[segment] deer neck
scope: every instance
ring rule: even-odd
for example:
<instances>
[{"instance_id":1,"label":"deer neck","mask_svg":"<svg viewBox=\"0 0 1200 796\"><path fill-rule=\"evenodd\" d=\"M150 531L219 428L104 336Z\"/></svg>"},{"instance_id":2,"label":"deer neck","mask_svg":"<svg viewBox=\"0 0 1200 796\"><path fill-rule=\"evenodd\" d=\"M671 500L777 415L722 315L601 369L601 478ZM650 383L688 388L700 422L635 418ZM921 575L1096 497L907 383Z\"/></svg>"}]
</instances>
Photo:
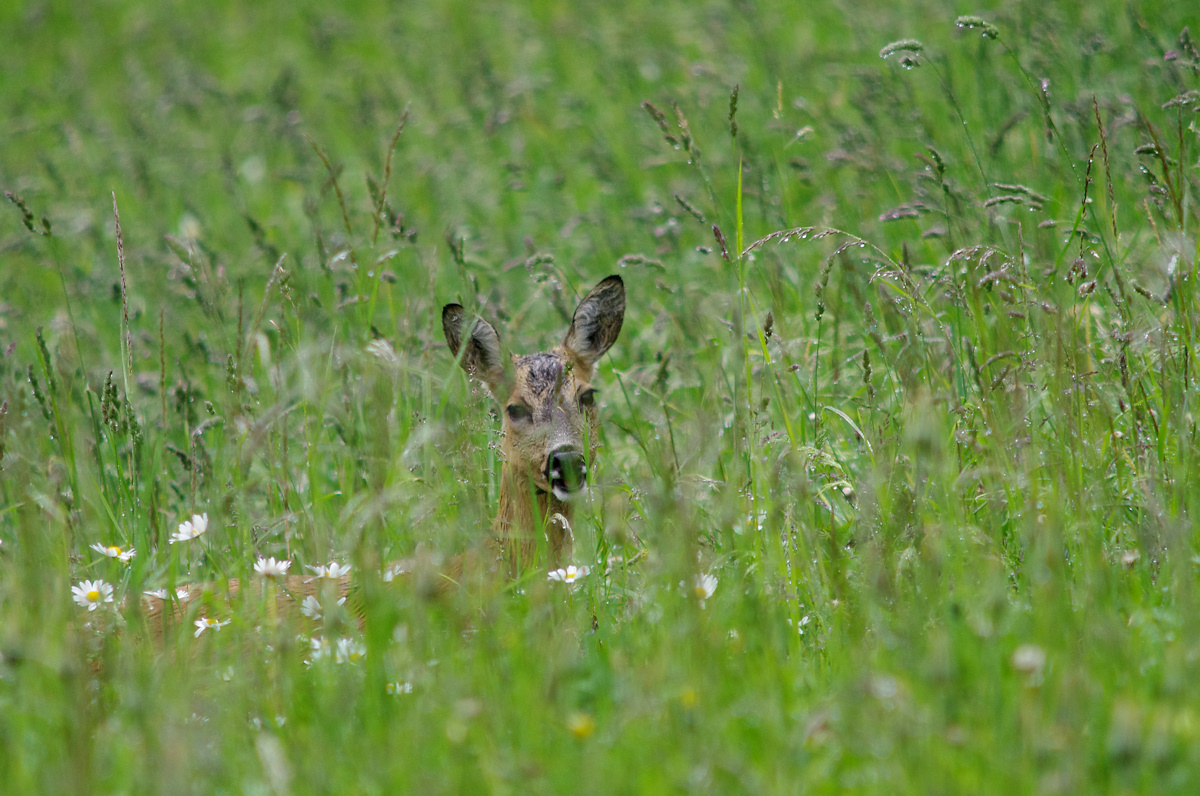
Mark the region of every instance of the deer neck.
<instances>
[{"instance_id":1,"label":"deer neck","mask_svg":"<svg viewBox=\"0 0 1200 796\"><path fill-rule=\"evenodd\" d=\"M535 562L540 534L544 535L551 565L556 566L569 555L572 543L573 505L537 488L526 478L520 477L506 461L501 474L499 509L494 524L495 535L503 556L517 569Z\"/></svg>"}]
</instances>

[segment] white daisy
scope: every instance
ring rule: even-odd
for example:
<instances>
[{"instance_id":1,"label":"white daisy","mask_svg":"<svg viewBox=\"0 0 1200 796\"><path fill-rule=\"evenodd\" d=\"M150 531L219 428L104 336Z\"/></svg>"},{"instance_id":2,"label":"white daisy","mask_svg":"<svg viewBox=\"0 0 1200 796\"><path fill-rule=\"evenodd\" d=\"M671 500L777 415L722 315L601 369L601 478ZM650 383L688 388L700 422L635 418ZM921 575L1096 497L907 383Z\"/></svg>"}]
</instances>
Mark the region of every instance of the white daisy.
<instances>
[{"instance_id":1,"label":"white daisy","mask_svg":"<svg viewBox=\"0 0 1200 796\"><path fill-rule=\"evenodd\" d=\"M408 567L406 563L401 562L392 564L383 570L382 575L382 581L391 583L397 576L408 573Z\"/></svg>"},{"instance_id":2,"label":"white daisy","mask_svg":"<svg viewBox=\"0 0 1200 796\"><path fill-rule=\"evenodd\" d=\"M265 577L272 578L276 578L285 576L292 563L290 560L285 560L277 561L274 557L268 558L259 557L254 566L254 571Z\"/></svg>"},{"instance_id":3,"label":"white daisy","mask_svg":"<svg viewBox=\"0 0 1200 796\"><path fill-rule=\"evenodd\" d=\"M93 581L84 581L72 588L73 598L76 603L90 611L94 611L104 603L113 603L113 587L102 579Z\"/></svg>"},{"instance_id":4,"label":"white daisy","mask_svg":"<svg viewBox=\"0 0 1200 796\"><path fill-rule=\"evenodd\" d=\"M309 595L302 601L301 608L301 613L312 620L317 621L321 619L323 608L319 600L314 595ZM343 596L337 600L336 605L341 606L345 605L347 598Z\"/></svg>"},{"instance_id":5,"label":"white daisy","mask_svg":"<svg viewBox=\"0 0 1200 796\"><path fill-rule=\"evenodd\" d=\"M312 620L319 620L321 617L321 606L318 600L312 595L306 596L301 605L301 613Z\"/></svg>"},{"instance_id":6,"label":"white daisy","mask_svg":"<svg viewBox=\"0 0 1200 796\"><path fill-rule=\"evenodd\" d=\"M310 659L303 661L306 665L326 657L330 655L331 649L327 640L321 637L313 637L309 639L311 651L311 655Z\"/></svg>"},{"instance_id":7,"label":"white daisy","mask_svg":"<svg viewBox=\"0 0 1200 796\"><path fill-rule=\"evenodd\" d=\"M696 574L694 581L694 591L695 595L700 601L701 606L703 607L705 600L711 597L717 588L718 580L713 574Z\"/></svg>"},{"instance_id":8,"label":"white daisy","mask_svg":"<svg viewBox=\"0 0 1200 796\"><path fill-rule=\"evenodd\" d=\"M385 685L385 692L390 695L411 694L413 690L413 685L410 681L398 682L390 682Z\"/></svg>"},{"instance_id":9,"label":"white daisy","mask_svg":"<svg viewBox=\"0 0 1200 796\"><path fill-rule=\"evenodd\" d=\"M354 663L365 657L367 653L366 647L363 643L350 638L340 638L337 642L335 653L335 661L340 664L348 662Z\"/></svg>"},{"instance_id":10,"label":"white daisy","mask_svg":"<svg viewBox=\"0 0 1200 796\"><path fill-rule=\"evenodd\" d=\"M153 590L146 590L142 593L147 596L156 598L165 601L170 599L168 589L155 589ZM181 602L187 602L190 598L190 594L187 588L175 588L175 599Z\"/></svg>"},{"instance_id":11,"label":"white daisy","mask_svg":"<svg viewBox=\"0 0 1200 796\"><path fill-rule=\"evenodd\" d=\"M230 624L231 620L219 621L205 616L195 620L194 624L197 629L193 636L198 638L205 630L211 629L218 630L227 625Z\"/></svg>"},{"instance_id":12,"label":"white daisy","mask_svg":"<svg viewBox=\"0 0 1200 796\"><path fill-rule=\"evenodd\" d=\"M186 520L178 526L178 531L170 537L169 543L173 544L177 542L187 541L199 537L207 530L208 520L207 513L200 515L194 514L190 520Z\"/></svg>"},{"instance_id":13,"label":"white daisy","mask_svg":"<svg viewBox=\"0 0 1200 796\"><path fill-rule=\"evenodd\" d=\"M1020 672L1031 677L1039 677L1046 662L1046 652L1040 647L1033 644L1021 644L1013 653L1011 657L1011 665Z\"/></svg>"},{"instance_id":14,"label":"white daisy","mask_svg":"<svg viewBox=\"0 0 1200 796\"><path fill-rule=\"evenodd\" d=\"M351 570L351 566L347 565L344 566L332 561L328 566L321 565L308 567L315 573L317 578L331 579L336 580L347 575Z\"/></svg>"},{"instance_id":15,"label":"white daisy","mask_svg":"<svg viewBox=\"0 0 1200 796\"><path fill-rule=\"evenodd\" d=\"M576 567L575 565L570 565L564 569L562 568L550 571L548 574L548 580L564 582L569 586L575 586L578 580L589 574L590 570L587 566Z\"/></svg>"},{"instance_id":16,"label":"white daisy","mask_svg":"<svg viewBox=\"0 0 1200 796\"><path fill-rule=\"evenodd\" d=\"M116 558L123 563L127 563L133 558L136 553L135 548L124 549L119 546L113 545L105 545L98 543L92 544L90 548L110 558Z\"/></svg>"}]
</instances>

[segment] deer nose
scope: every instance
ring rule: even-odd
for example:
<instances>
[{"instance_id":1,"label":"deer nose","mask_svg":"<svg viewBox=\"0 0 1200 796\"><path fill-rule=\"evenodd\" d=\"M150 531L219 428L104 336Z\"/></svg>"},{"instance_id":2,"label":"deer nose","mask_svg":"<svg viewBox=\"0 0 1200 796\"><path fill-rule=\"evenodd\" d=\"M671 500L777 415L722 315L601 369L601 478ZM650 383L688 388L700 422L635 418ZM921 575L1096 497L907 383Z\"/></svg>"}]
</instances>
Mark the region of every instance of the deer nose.
<instances>
[{"instance_id":1,"label":"deer nose","mask_svg":"<svg viewBox=\"0 0 1200 796\"><path fill-rule=\"evenodd\" d=\"M586 482L587 468L583 453L570 447L553 451L548 457L545 474L555 496L561 500L566 499L581 490Z\"/></svg>"}]
</instances>

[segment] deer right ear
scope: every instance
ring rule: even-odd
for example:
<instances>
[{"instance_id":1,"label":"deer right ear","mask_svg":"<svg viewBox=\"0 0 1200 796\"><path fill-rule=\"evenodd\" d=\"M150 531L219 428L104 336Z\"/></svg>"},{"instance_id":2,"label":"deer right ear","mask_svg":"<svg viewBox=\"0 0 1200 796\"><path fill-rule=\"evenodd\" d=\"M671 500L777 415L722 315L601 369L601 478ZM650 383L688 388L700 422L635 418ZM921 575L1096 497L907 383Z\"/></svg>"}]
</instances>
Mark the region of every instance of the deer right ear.
<instances>
[{"instance_id":1,"label":"deer right ear","mask_svg":"<svg viewBox=\"0 0 1200 796\"><path fill-rule=\"evenodd\" d=\"M615 342L622 327L626 298L624 285L620 276L614 274L604 279L583 298L575 311L572 322L562 344L569 356L580 363L590 372L596 362Z\"/></svg>"},{"instance_id":2,"label":"deer right ear","mask_svg":"<svg viewBox=\"0 0 1200 796\"><path fill-rule=\"evenodd\" d=\"M453 355L460 358L461 367L470 375L482 380L495 395L504 378L504 367L498 333L492 325L481 319L475 319L470 329L465 329L471 320L462 306L457 304L446 304L442 312L442 325L446 341Z\"/></svg>"}]
</instances>

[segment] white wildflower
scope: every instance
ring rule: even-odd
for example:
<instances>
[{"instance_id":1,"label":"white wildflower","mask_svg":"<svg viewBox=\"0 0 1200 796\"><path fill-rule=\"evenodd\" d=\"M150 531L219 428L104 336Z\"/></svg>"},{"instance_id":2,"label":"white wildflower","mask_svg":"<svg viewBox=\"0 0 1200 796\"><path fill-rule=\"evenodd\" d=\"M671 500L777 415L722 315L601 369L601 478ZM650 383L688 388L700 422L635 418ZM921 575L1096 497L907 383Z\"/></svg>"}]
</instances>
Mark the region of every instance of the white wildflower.
<instances>
[{"instance_id":1,"label":"white wildflower","mask_svg":"<svg viewBox=\"0 0 1200 796\"><path fill-rule=\"evenodd\" d=\"M587 566L576 567L575 565L570 565L564 569L561 568L548 572L548 580L562 582L570 586L576 585L578 580L589 574L590 570Z\"/></svg>"},{"instance_id":2,"label":"white wildflower","mask_svg":"<svg viewBox=\"0 0 1200 796\"><path fill-rule=\"evenodd\" d=\"M335 653L335 661L340 664L348 662L354 663L365 657L367 653L366 647L363 643L350 638L340 638L337 642Z\"/></svg>"},{"instance_id":3,"label":"white wildflower","mask_svg":"<svg viewBox=\"0 0 1200 796\"><path fill-rule=\"evenodd\" d=\"M703 607L705 600L713 596L718 584L718 580L713 574L697 574L694 579L694 591L695 595L700 601L701 606Z\"/></svg>"},{"instance_id":4,"label":"white wildflower","mask_svg":"<svg viewBox=\"0 0 1200 796\"><path fill-rule=\"evenodd\" d=\"M108 557L117 559L123 563L129 562L137 552L134 548L124 549L122 547L114 545L105 545L98 543L94 543L90 548Z\"/></svg>"},{"instance_id":5,"label":"white wildflower","mask_svg":"<svg viewBox=\"0 0 1200 796\"><path fill-rule=\"evenodd\" d=\"M306 596L301 605L301 613L305 616L313 620L319 620L321 617L321 606L318 600L312 595Z\"/></svg>"},{"instance_id":6,"label":"white wildflower","mask_svg":"<svg viewBox=\"0 0 1200 796\"><path fill-rule=\"evenodd\" d=\"M194 625L197 628L193 636L198 638L205 630L211 629L218 630L227 625L230 624L231 620L218 621L206 616L195 620Z\"/></svg>"},{"instance_id":7,"label":"white wildflower","mask_svg":"<svg viewBox=\"0 0 1200 796\"><path fill-rule=\"evenodd\" d=\"M309 566L317 578L337 580L345 576L350 572L352 567L349 565L341 565L336 562L332 562L328 565Z\"/></svg>"},{"instance_id":8,"label":"white wildflower","mask_svg":"<svg viewBox=\"0 0 1200 796\"><path fill-rule=\"evenodd\" d=\"M292 563L290 560L277 561L274 557L268 558L259 557L252 569L263 577L276 578L285 576Z\"/></svg>"},{"instance_id":9,"label":"white wildflower","mask_svg":"<svg viewBox=\"0 0 1200 796\"><path fill-rule=\"evenodd\" d=\"M1011 657L1011 664L1019 672L1026 676L1028 685L1040 685L1042 681L1042 672L1046 662L1046 652L1039 646L1032 644L1022 644L1016 648Z\"/></svg>"},{"instance_id":10,"label":"white wildflower","mask_svg":"<svg viewBox=\"0 0 1200 796\"><path fill-rule=\"evenodd\" d=\"M102 579L93 581L84 581L72 588L73 598L76 603L90 611L94 611L104 603L113 603L113 587Z\"/></svg>"},{"instance_id":11,"label":"white wildflower","mask_svg":"<svg viewBox=\"0 0 1200 796\"><path fill-rule=\"evenodd\" d=\"M385 692L390 695L411 694L413 690L413 685L410 681L398 682L390 682L385 685Z\"/></svg>"},{"instance_id":12,"label":"white wildflower","mask_svg":"<svg viewBox=\"0 0 1200 796\"><path fill-rule=\"evenodd\" d=\"M170 537L169 543L173 544L177 542L187 541L199 537L207 530L208 520L207 513L199 515L194 514L190 520L185 521L178 526L178 531Z\"/></svg>"},{"instance_id":13,"label":"white wildflower","mask_svg":"<svg viewBox=\"0 0 1200 796\"><path fill-rule=\"evenodd\" d=\"M142 594L164 601L170 600L170 595L167 589L155 589L153 590L145 590ZM180 602L187 602L190 598L190 593L188 589L180 587L175 589L174 598Z\"/></svg>"},{"instance_id":14,"label":"white wildflower","mask_svg":"<svg viewBox=\"0 0 1200 796\"><path fill-rule=\"evenodd\" d=\"M330 645L326 639L319 637L313 637L309 639L310 645L310 659L303 660L306 665L310 665L314 662L330 655L331 651Z\"/></svg>"}]
</instances>

